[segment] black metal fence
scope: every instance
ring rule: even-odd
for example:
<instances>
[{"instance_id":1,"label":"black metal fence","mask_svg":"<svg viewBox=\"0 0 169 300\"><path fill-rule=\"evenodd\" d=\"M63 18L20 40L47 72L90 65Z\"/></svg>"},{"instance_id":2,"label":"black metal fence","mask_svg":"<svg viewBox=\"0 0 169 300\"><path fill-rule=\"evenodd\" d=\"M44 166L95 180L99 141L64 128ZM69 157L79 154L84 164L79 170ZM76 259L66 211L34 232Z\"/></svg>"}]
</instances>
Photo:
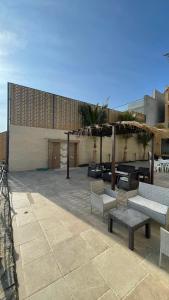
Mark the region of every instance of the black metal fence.
<instances>
[{"instance_id":1,"label":"black metal fence","mask_svg":"<svg viewBox=\"0 0 169 300\"><path fill-rule=\"evenodd\" d=\"M18 294L18 287L16 270L15 255L13 239L12 219L11 215L10 196L9 188L8 183L8 174L7 169L5 165L0 166L0 299L4 300L8 300L8 299L12 300L19 299Z\"/></svg>"}]
</instances>

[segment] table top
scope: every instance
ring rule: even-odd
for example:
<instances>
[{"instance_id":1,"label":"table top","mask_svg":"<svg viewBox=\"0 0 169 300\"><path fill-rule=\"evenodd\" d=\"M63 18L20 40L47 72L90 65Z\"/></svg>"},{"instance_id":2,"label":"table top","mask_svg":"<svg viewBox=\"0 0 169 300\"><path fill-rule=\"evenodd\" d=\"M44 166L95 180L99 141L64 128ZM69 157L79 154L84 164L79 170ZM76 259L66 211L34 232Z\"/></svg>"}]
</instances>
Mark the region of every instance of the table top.
<instances>
[{"instance_id":1,"label":"table top","mask_svg":"<svg viewBox=\"0 0 169 300\"><path fill-rule=\"evenodd\" d=\"M111 216L119 221L125 225L126 225L129 227L136 227L139 225L144 224L149 221L150 221L150 217L149 217L142 213L133 209L129 208L126 208L122 207L121 208L115 209L110 210L109 215L110 213L110 217Z\"/></svg>"}]
</instances>

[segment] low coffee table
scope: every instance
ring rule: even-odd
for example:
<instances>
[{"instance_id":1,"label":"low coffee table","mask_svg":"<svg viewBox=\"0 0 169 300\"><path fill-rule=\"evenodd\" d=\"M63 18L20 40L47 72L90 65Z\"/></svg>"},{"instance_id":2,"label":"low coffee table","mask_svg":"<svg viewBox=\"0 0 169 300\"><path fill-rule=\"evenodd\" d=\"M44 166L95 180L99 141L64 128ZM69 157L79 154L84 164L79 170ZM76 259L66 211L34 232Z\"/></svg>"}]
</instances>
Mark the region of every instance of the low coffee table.
<instances>
[{"instance_id":1,"label":"low coffee table","mask_svg":"<svg viewBox=\"0 0 169 300\"><path fill-rule=\"evenodd\" d=\"M142 213L133 209L129 208L125 208L121 207L123 208L114 209L110 210L108 220L108 230L109 232L113 232L113 221L115 221L122 224L126 227L128 228L129 236L129 249L134 250L134 232L138 229L145 225L145 234L146 238L150 238L151 236L151 223L150 225L151 220L150 217L149 217Z\"/></svg>"}]
</instances>

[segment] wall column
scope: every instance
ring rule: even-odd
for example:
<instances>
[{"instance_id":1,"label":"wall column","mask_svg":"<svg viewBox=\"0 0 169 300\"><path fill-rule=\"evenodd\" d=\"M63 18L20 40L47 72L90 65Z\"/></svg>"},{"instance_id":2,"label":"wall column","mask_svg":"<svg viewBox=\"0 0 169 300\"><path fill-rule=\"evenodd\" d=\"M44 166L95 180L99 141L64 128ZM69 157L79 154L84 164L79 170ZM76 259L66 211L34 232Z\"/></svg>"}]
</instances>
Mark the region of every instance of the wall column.
<instances>
[{"instance_id":1,"label":"wall column","mask_svg":"<svg viewBox=\"0 0 169 300\"><path fill-rule=\"evenodd\" d=\"M111 186L112 190L115 190L115 183L116 179L115 174L115 144L116 140L115 137L116 129L115 131L115 126L112 126L112 161L111 170L112 174L111 181Z\"/></svg>"},{"instance_id":2,"label":"wall column","mask_svg":"<svg viewBox=\"0 0 169 300\"><path fill-rule=\"evenodd\" d=\"M151 141L152 143L151 148L152 146L151 150L151 154L149 156L149 161L150 175L150 184L154 184L154 133L152 136L152 141Z\"/></svg>"},{"instance_id":3,"label":"wall column","mask_svg":"<svg viewBox=\"0 0 169 300\"><path fill-rule=\"evenodd\" d=\"M69 148L70 136L70 132L67 132L67 174L66 179L70 179L69 172Z\"/></svg>"}]
</instances>

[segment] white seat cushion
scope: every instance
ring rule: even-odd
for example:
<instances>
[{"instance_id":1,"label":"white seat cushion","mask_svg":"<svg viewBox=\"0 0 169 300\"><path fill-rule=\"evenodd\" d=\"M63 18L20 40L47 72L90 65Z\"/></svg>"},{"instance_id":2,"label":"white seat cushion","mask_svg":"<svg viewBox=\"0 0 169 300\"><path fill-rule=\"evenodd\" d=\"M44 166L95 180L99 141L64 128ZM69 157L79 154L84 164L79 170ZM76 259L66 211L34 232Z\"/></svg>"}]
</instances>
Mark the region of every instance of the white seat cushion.
<instances>
[{"instance_id":1,"label":"white seat cushion","mask_svg":"<svg viewBox=\"0 0 169 300\"><path fill-rule=\"evenodd\" d=\"M143 206L154 211L158 213L160 213L164 215L166 215L168 208L168 206L162 204L145 198L138 195L128 199L129 201L141 206Z\"/></svg>"},{"instance_id":2,"label":"white seat cushion","mask_svg":"<svg viewBox=\"0 0 169 300\"><path fill-rule=\"evenodd\" d=\"M126 177L120 177L120 180L127 182L128 182L128 178Z\"/></svg>"},{"instance_id":3,"label":"white seat cushion","mask_svg":"<svg viewBox=\"0 0 169 300\"><path fill-rule=\"evenodd\" d=\"M112 208L116 206L116 198L110 196L105 194L102 194L103 203L104 209L106 209L107 210Z\"/></svg>"}]
</instances>

